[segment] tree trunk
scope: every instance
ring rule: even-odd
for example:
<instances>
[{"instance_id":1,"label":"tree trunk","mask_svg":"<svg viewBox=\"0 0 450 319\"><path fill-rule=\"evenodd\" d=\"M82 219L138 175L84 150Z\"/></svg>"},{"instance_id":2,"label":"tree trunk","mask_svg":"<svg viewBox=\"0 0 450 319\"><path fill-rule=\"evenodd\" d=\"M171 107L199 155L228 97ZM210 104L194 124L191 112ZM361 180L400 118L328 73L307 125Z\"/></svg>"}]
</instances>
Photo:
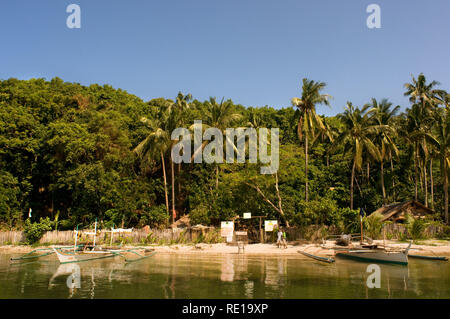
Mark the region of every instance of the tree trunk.
<instances>
[{"instance_id":1,"label":"tree trunk","mask_svg":"<svg viewBox=\"0 0 450 319\"><path fill-rule=\"evenodd\" d=\"M282 201L281 196L279 191L278 180L278 175L279 174L275 173L276 183L275 185L278 199L278 204L280 212L281 215L284 216L284 212L282 208ZM290 228L288 220L285 217L286 226Z\"/></svg>"},{"instance_id":2,"label":"tree trunk","mask_svg":"<svg viewBox=\"0 0 450 319\"><path fill-rule=\"evenodd\" d=\"M353 193L354 179L356 163L354 159L353 164L351 175L350 192L350 209L353 209Z\"/></svg>"},{"instance_id":3,"label":"tree trunk","mask_svg":"<svg viewBox=\"0 0 450 319\"><path fill-rule=\"evenodd\" d=\"M415 154L414 158L415 174L415 200L418 201L418 171L417 154L418 156L417 151L418 151L417 142L415 144Z\"/></svg>"},{"instance_id":4,"label":"tree trunk","mask_svg":"<svg viewBox=\"0 0 450 319\"><path fill-rule=\"evenodd\" d=\"M308 202L308 136L309 135L305 134L305 201Z\"/></svg>"},{"instance_id":5,"label":"tree trunk","mask_svg":"<svg viewBox=\"0 0 450 319\"><path fill-rule=\"evenodd\" d=\"M384 180L384 164L382 159L381 164L381 183L383 199L383 205L386 205L386 194Z\"/></svg>"},{"instance_id":6,"label":"tree trunk","mask_svg":"<svg viewBox=\"0 0 450 319\"><path fill-rule=\"evenodd\" d=\"M367 175L367 185L369 185L370 181L370 164L368 161L366 165Z\"/></svg>"},{"instance_id":7,"label":"tree trunk","mask_svg":"<svg viewBox=\"0 0 450 319\"><path fill-rule=\"evenodd\" d=\"M392 198L394 203L396 200L395 188L394 173L394 167L393 163L392 154L390 153L391 172L392 184L392 195L393 196Z\"/></svg>"},{"instance_id":8,"label":"tree trunk","mask_svg":"<svg viewBox=\"0 0 450 319\"><path fill-rule=\"evenodd\" d=\"M171 160L170 159L171 165L171 175L172 193L172 223L176 222L175 221L176 216L175 205L175 189L174 172L174 162Z\"/></svg>"},{"instance_id":9,"label":"tree trunk","mask_svg":"<svg viewBox=\"0 0 450 319\"><path fill-rule=\"evenodd\" d=\"M427 172L426 161L424 158L423 171L424 177L424 181L425 199L425 206L428 207L428 194L427 177Z\"/></svg>"},{"instance_id":10,"label":"tree trunk","mask_svg":"<svg viewBox=\"0 0 450 319\"><path fill-rule=\"evenodd\" d=\"M430 159L430 187L431 207L434 211L434 189L433 172L433 161L434 160Z\"/></svg>"},{"instance_id":11,"label":"tree trunk","mask_svg":"<svg viewBox=\"0 0 450 319\"><path fill-rule=\"evenodd\" d=\"M444 182L443 180L444 190L444 211L445 221L448 225L448 169L446 161L444 157L443 170L444 170L443 173Z\"/></svg>"},{"instance_id":12,"label":"tree trunk","mask_svg":"<svg viewBox=\"0 0 450 319\"><path fill-rule=\"evenodd\" d=\"M168 192L167 185L167 181L165 165L164 155L162 151L160 152L161 156L162 166L163 170L164 184L165 195L166 209L168 216L170 216L169 209Z\"/></svg>"}]
</instances>

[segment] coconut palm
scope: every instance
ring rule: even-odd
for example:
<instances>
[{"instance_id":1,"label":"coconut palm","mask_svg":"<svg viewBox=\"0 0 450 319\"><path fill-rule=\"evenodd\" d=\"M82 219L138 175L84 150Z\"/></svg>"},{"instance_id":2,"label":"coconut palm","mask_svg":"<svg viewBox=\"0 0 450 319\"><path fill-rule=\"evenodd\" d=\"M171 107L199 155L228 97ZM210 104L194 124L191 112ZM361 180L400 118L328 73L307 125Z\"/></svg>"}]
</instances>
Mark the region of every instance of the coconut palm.
<instances>
[{"instance_id":1,"label":"coconut palm","mask_svg":"<svg viewBox=\"0 0 450 319\"><path fill-rule=\"evenodd\" d=\"M174 102L169 107L167 111L170 116L172 116L175 123L177 127L183 127L186 123L186 118L187 112L190 108L189 102L190 103L192 99L192 94L187 94L185 95L181 92L179 92ZM177 168L178 172L177 173L178 176L177 181L178 195L179 193L178 199L180 202L181 198L181 163L178 163ZM175 181L174 170L174 164L171 160L171 170L172 180ZM174 185L172 185L173 209L175 213L175 207L174 209L175 202Z\"/></svg>"},{"instance_id":2,"label":"coconut palm","mask_svg":"<svg viewBox=\"0 0 450 319\"><path fill-rule=\"evenodd\" d=\"M327 94L321 94L321 91L325 88L326 84L323 82L317 82L304 78L302 81L302 94L300 98L296 97L292 98L291 101L292 105L300 110L300 115L297 127L298 135L301 142L304 135L305 165L305 201L308 201L308 140L310 136L314 138L314 132L316 128L326 131L325 127L320 116L316 112L316 104L322 104L329 105L329 100L331 96Z\"/></svg>"},{"instance_id":3,"label":"coconut palm","mask_svg":"<svg viewBox=\"0 0 450 319\"><path fill-rule=\"evenodd\" d=\"M424 182L425 205L428 206L428 193L427 189L426 166L427 160L429 156L429 148L427 142L426 133L431 132L431 127L434 121L431 113L419 104L414 104L411 109L407 109L406 122L403 131L405 137L414 147L415 182L415 200L418 200L419 168L422 176L419 181Z\"/></svg>"},{"instance_id":4,"label":"coconut palm","mask_svg":"<svg viewBox=\"0 0 450 319\"><path fill-rule=\"evenodd\" d=\"M234 123L242 118L242 115L236 112L234 105L230 99L225 101L222 99L220 103L217 102L215 97L210 97L209 101L205 101L203 112L204 110L205 117L203 125L202 130L206 130L207 128L212 127L219 129L224 135L226 128L231 127ZM218 188L219 178L219 167L220 166L216 165L216 189ZM203 142L201 150L196 150L196 152L200 151L206 146L208 141ZM234 145L233 141L228 141L233 145Z\"/></svg>"},{"instance_id":5,"label":"coconut palm","mask_svg":"<svg viewBox=\"0 0 450 319\"><path fill-rule=\"evenodd\" d=\"M342 145L344 145L344 153L351 153L352 159L352 165L350 187L350 208L353 209L353 192L355 176L356 171L361 171L363 159L363 155L365 152L371 155L376 160L380 160L381 156L378 149L371 139L374 135L379 133L383 127L372 123L369 115L366 111L370 107L367 105L360 109L354 106L349 101L346 106L346 110L338 116L344 124L344 129L336 139L331 148L333 150Z\"/></svg>"},{"instance_id":6,"label":"coconut palm","mask_svg":"<svg viewBox=\"0 0 450 319\"><path fill-rule=\"evenodd\" d=\"M429 113L433 108L439 100L439 93L443 91L435 88L437 86L441 84L436 81L432 81L431 83L427 83L426 78L421 72L416 80L412 75L412 83L405 83L404 86L406 88L406 92L404 92L404 96L408 96L411 103L419 103L421 107Z\"/></svg>"},{"instance_id":7,"label":"coconut palm","mask_svg":"<svg viewBox=\"0 0 450 319\"><path fill-rule=\"evenodd\" d=\"M423 118L429 118L432 114L440 100L440 95L442 95L443 91L435 88L441 83L434 81L427 83L426 78L421 72L416 80L412 75L412 82L404 85L406 89L405 96L409 96L410 102L419 105ZM422 139L421 144L424 155L422 158L422 167L425 196L425 205L428 206L427 172L428 149L426 139ZM417 163L420 158L417 158L416 164ZM417 197L417 190L416 192L416 199Z\"/></svg>"},{"instance_id":8,"label":"coconut palm","mask_svg":"<svg viewBox=\"0 0 450 319\"><path fill-rule=\"evenodd\" d=\"M155 120L151 121L146 118L142 118L141 121L147 124L151 130L144 140L143 140L134 148L134 152L138 154L144 161L155 157L158 152L160 157L162 166L163 176L164 181L165 201L167 214L169 215L169 203L168 196L167 179L165 163L165 157L164 155L168 149L170 144L170 134L164 127L162 122Z\"/></svg>"},{"instance_id":9,"label":"coconut palm","mask_svg":"<svg viewBox=\"0 0 450 319\"><path fill-rule=\"evenodd\" d=\"M422 131L414 133L425 139L435 147L435 154L440 160L443 183L444 199L444 215L446 223L448 223L448 173L450 165L450 117L448 109L439 108L435 110L433 116L435 123L433 132L429 131Z\"/></svg>"},{"instance_id":10,"label":"coconut palm","mask_svg":"<svg viewBox=\"0 0 450 319\"><path fill-rule=\"evenodd\" d=\"M142 141L138 145L134 150L141 158L152 157L157 151L161 159L164 181L166 208L168 213L169 207L165 161L165 155L174 145L177 141L171 140L171 132L180 125L181 121L182 112L173 106L177 102L166 105L161 105L157 113L151 121L146 118L142 118L141 121L147 124L150 129L149 135ZM174 222L176 217L175 202L175 189L174 166L171 156L169 156L171 165L171 175L172 211L172 222Z\"/></svg>"},{"instance_id":11,"label":"coconut palm","mask_svg":"<svg viewBox=\"0 0 450 319\"><path fill-rule=\"evenodd\" d=\"M386 193L384 179L384 163L385 159L390 158L391 160L391 168L393 171L392 156L398 157L399 152L395 144L393 139L396 133L395 127L392 124L393 119L401 106L397 106L391 110L392 104L387 99L383 99L379 102L373 97L372 100L368 105L370 109L367 114L372 114L372 120L380 127L380 133L377 135L375 140L377 145L379 146L380 154L381 183L383 199L383 203L386 204Z\"/></svg>"},{"instance_id":12,"label":"coconut palm","mask_svg":"<svg viewBox=\"0 0 450 319\"><path fill-rule=\"evenodd\" d=\"M443 183L444 193L444 210L445 222L448 223L448 176L450 165L450 111L447 107L446 109L440 109L435 112L436 126L436 135L438 143L434 144L437 146L437 154L440 159L441 163L441 167Z\"/></svg>"}]
</instances>

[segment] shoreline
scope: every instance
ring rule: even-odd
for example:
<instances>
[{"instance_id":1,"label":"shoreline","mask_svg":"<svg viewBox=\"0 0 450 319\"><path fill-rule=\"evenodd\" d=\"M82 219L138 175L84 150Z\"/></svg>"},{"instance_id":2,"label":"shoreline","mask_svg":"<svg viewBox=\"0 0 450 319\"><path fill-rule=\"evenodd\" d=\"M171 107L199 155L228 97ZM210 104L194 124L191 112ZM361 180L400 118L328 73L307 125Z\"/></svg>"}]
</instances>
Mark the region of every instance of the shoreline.
<instances>
[{"instance_id":1,"label":"shoreline","mask_svg":"<svg viewBox=\"0 0 450 319\"><path fill-rule=\"evenodd\" d=\"M123 249L140 247L151 248L159 253L170 254L203 255L238 255L238 247L223 243L211 244L201 243L188 245L184 244L162 245L127 245L122 247ZM334 254L333 249L326 249L321 247L317 244L310 243L306 244L297 244L288 243L287 248L279 248L273 243L259 244L250 244L245 246L244 251L241 255L254 256L265 256L269 257L278 256L302 256L297 251L305 251L311 254L322 256L329 256ZM410 253L418 255L435 256L450 256L450 241L440 240L425 240L415 244L413 243L410 249ZM5 245L0 247L0 254L22 254L27 253L35 249L49 248L53 246L62 246L60 245L35 246L19 245ZM400 249L408 247L409 243L393 241L386 241L386 245L392 248ZM383 245L383 240L375 240L374 244ZM332 246L334 241L327 241L325 246Z\"/></svg>"}]
</instances>

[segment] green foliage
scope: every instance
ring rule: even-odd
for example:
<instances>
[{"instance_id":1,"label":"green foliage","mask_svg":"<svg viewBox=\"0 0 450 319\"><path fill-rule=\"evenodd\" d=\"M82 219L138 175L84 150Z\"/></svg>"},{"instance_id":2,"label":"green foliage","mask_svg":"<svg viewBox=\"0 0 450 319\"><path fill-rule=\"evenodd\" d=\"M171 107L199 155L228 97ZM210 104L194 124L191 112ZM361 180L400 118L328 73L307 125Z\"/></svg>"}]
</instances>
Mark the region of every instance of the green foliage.
<instances>
[{"instance_id":1,"label":"green foliage","mask_svg":"<svg viewBox=\"0 0 450 319\"><path fill-rule=\"evenodd\" d=\"M387 202L410 200L414 196L415 154L421 164L433 160L435 183L434 205L439 218L445 216L444 188L443 181L448 155L448 112L431 92L426 92L425 78L421 78L408 92L419 90L430 97L434 104L417 102L404 114L397 115L387 101L372 102L372 109L352 107L339 116L326 117L310 112L327 98L320 93L325 83L305 80L303 92L314 92L293 101L296 108L246 107L225 99L223 103L213 98L206 101L192 100L190 95L179 94L172 100L159 98L146 102L128 92L105 85L84 86L55 78L51 80L33 79L26 81L12 79L0 81L0 227L11 229L22 226L24 216L31 206L35 215L54 219L59 230L73 229L78 225L89 225L97 218L102 227L140 227L146 225L165 228L169 222L165 197L167 189L170 211L172 203L171 192L174 191L176 215L189 214L192 224L219 225L221 220L228 220L246 212L302 227L314 224L330 226L342 232L359 232L358 210L349 210L352 166L355 162L353 201L356 207L363 207L369 214L383 204L380 159L384 159L384 182ZM174 144L169 135L176 126L191 127L194 120L202 120L204 124L222 129L229 127L280 128L280 166L277 176L259 174L261 163L175 165L174 184L171 179L170 147ZM309 138L308 175L305 175L305 133ZM380 223L368 218L365 222L376 237ZM310 122L301 122L303 137L299 140L297 129L301 115ZM305 202L305 184L308 179L309 201ZM418 200L424 202L425 194L419 187ZM395 169L391 173L389 151ZM279 211L280 197L283 214ZM393 145L398 147L398 156Z\"/></svg>"},{"instance_id":2,"label":"green foliage","mask_svg":"<svg viewBox=\"0 0 450 319\"><path fill-rule=\"evenodd\" d=\"M153 228L156 228L162 225L167 225L169 217L167 213L165 205L161 204L162 205L153 206L149 208L144 210L144 211L141 215L140 221L140 225L143 226L147 225Z\"/></svg>"},{"instance_id":3,"label":"green foliage","mask_svg":"<svg viewBox=\"0 0 450 319\"><path fill-rule=\"evenodd\" d=\"M414 219L408 223L407 224L407 230L410 237L412 239L415 241L420 239L424 239L424 232L427 225L426 221L422 219Z\"/></svg>"},{"instance_id":4,"label":"green foliage","mask_svg":"<svg viewBox=\"0 0 450 319\"><path fill-rule=\"evenodd\" d=\"M206 206L200 205L192 209L189 215L191 224L194 225L201 224L206 225L210 224L210 219L208 215L208 210Z\"/></svg>"},{"instance_id":5,"label":"green foliage","mask_svg":"<svg viewBox=\"0 0 450 319\"><path fill-rule=\"evenodd\" d=\"M36 222L32 223L29 218L25 221L24 230L25 237L27 241L28 244L33 244L37 242L41 239L45 232L52 230L53 223L48 217L46 218L40 218L40 222Z\"/></svg>"},{"instance_id":6,"label":"green foliage","mask_svg":"<svg viewBox=\"0 0 450 319\"><path fill-rule=\"evenodd\" d=\"M14 178L9 172L0 171L0 225L2 221L9 222L10 227L21 220L20 201L20 196L21 194L19 184L16 178Z\"/></svg>"},{"instance_id":7,"label":"green foliage","mask_svg":"<svg viewBox=\"0 0 450 319\"><path fill-rule=\"evenodd\" d=\"M383 215L379 214L379 212L363 218L363 222L364 232L367 236L373 239L379 239L381 235L383 226L382 219L383 219Z\"/></svg>"}]
</instances>

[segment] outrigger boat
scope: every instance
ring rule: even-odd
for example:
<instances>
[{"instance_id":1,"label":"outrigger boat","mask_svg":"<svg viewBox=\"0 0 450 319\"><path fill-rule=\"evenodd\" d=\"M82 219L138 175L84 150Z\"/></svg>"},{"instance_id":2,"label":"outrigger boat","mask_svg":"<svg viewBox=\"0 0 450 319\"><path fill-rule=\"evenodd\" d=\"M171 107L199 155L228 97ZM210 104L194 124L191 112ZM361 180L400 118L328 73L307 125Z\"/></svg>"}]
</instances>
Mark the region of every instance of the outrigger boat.
<instances>
[{"instance_id":1,"label":"outrigger boat","mask_svg":"<svg viewBox=\"0 0 450 319\"><path fill-rule=\"evenodd\" d=\"M58 249L54 248L54 252L58 258L61 264L76 263L89 261L116 257L120 257L124 258L125 262L133 262L142 260L151 257L157 253L154 250L143 248L123 249L99 250L87 252L75 253L71 251L63 251L62 249ZM131 259L125 256L126 253L130 253L138 256L137 258ZM150 252L150 254L146 255L144 254ZM139 253L140 250L143 253Z\"/></svg>"},{"instance_id":2,"label":"outrigger boat","mask_svg":"<svg viewBox=\"0 0 450 319\"><path fill-rule=\"evenodd\" d=\"M117 247L104 247L96 246L97 224L97 219L95 222L94 232L84 232L85 235L93 235L93 245L77 244L79 231L77 226L74 232L74 237L75 241L74 246L56 246L49 248L36 249L20 257L11 258L11 261L19 261L32 259L36 259L50 255L55 254L61 264L75 263L108 258L119 257L123 258L128 263L142 260L150 257L157 253L154 250L143 247L139 247L127 249L121 249L122 244ZM129 229L111 229L111 235L116 232L119 233L132 231ZM129 258L125 256L128 254L136 255L138 258Z\"/></svg>"},{"instance_id":3,"label":"outrigger boat","mask_svg":"<svg viewBox=\"0 0 450 319\"><path fill-rule=\"evenodd\" d=\"M410 248L412 243L410 243L407 248L402 251L389 251L384 248L379 248L375 245L371 248L350 248L336 251L335 254L338 257L342 257L360 261L371 262L390 263L404 265L408 265L408 252Z\"/></svg>"}]
</instances>

